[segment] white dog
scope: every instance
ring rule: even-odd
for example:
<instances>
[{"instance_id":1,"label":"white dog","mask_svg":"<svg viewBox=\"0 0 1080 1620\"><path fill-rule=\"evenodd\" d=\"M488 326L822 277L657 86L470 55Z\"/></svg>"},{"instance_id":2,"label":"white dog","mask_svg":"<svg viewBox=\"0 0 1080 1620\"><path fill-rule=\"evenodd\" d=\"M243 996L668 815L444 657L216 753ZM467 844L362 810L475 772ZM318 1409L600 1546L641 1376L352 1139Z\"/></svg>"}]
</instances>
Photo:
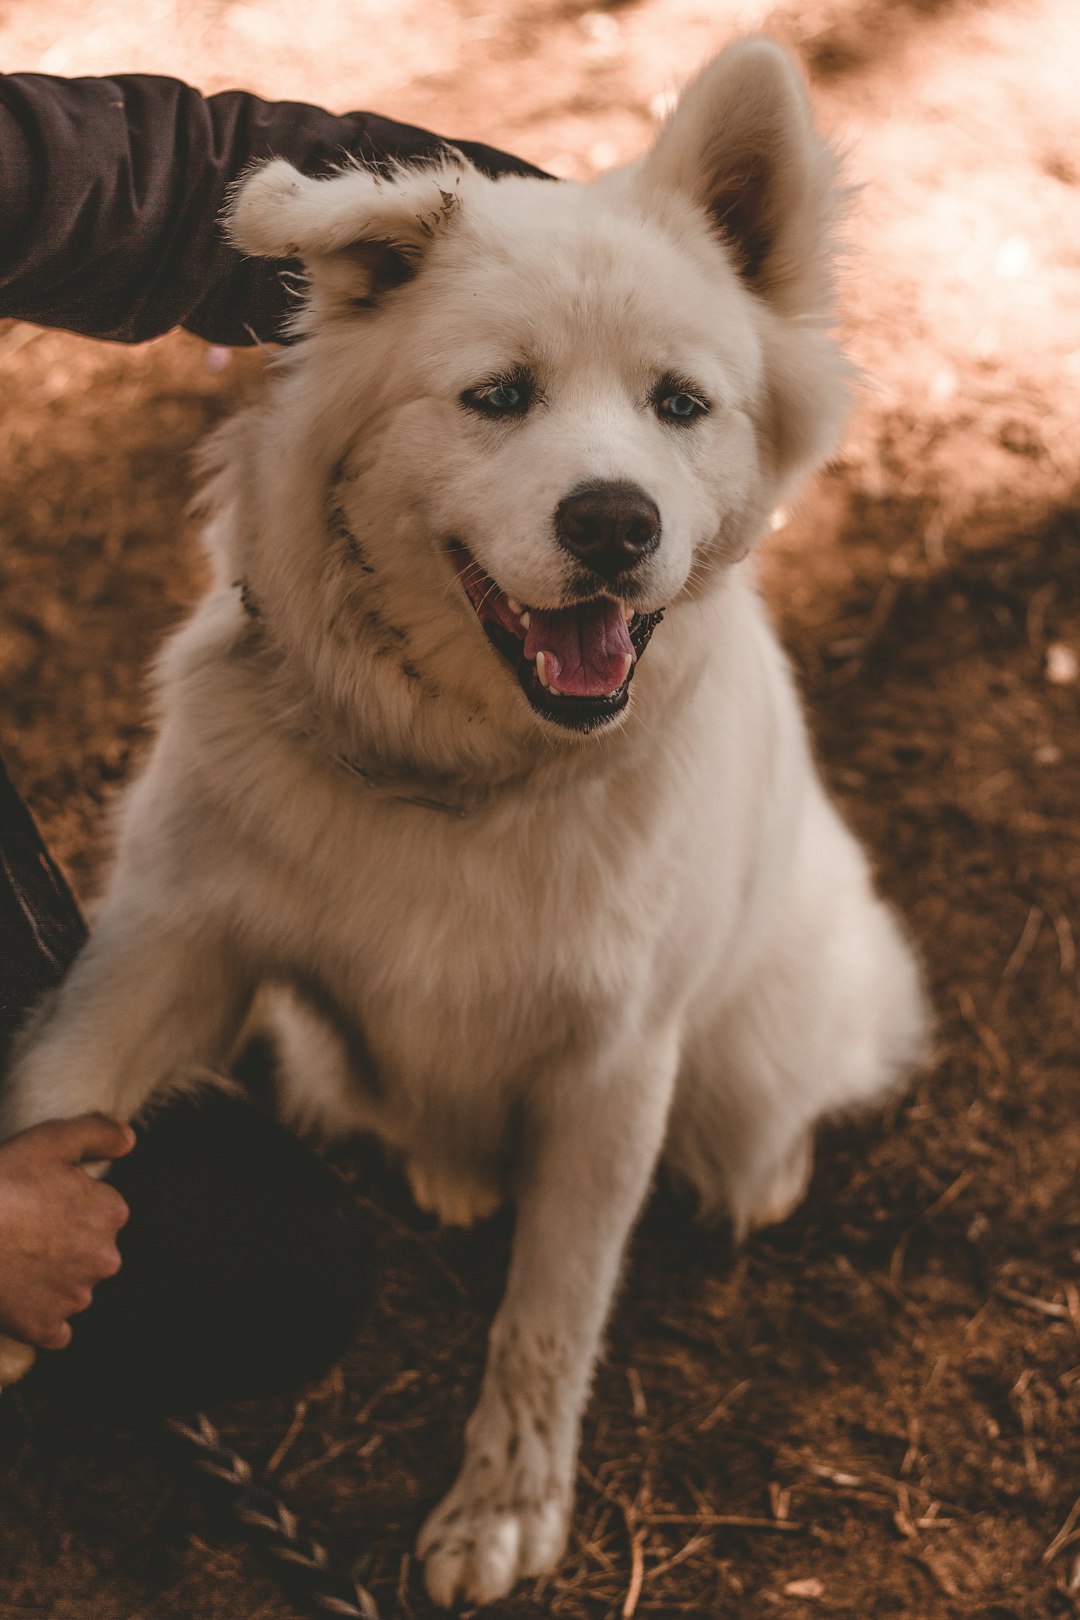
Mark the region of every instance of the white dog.
<instances>
[{"instance_id":1,"label":"white dog","mask_svg":"<svg viewBox=\"0 0 1080 1620\"><path fill-rule=\"evenodd\" d=\"M646 159L587 186L481 176L457 155L382 177L354 167L319 182L271 161L238 189L230 230L248 253L305 260L310 292L265 400L229 425L213 445L208 503L218 582L162 658L159 739L126 801L116 866L91 943L26 1035L3 1102L3 1132L96 1107L128 1118L155 1092L225 1063L260 983L292 987L283 1045L292 1088L325 1118L377 1132L401 1156L421 1205L463 1223L512 1197L518 1215L510 1274L458 1480L419 1536L434 1600L492 1600L557 1562L567 1534L580 1417L628 1236L660 1157L740 1230L785 1216L806 1189L816 1120L882 1096L922 1055L928 1023L917 963L817 777L791 676L755 589L748 553L779 499L834 446L846 402L846 368L827 329L836 162L812 124L798 71L780 47L756 38L727 48L686 92Z\"/></svg>"}]
</instances>

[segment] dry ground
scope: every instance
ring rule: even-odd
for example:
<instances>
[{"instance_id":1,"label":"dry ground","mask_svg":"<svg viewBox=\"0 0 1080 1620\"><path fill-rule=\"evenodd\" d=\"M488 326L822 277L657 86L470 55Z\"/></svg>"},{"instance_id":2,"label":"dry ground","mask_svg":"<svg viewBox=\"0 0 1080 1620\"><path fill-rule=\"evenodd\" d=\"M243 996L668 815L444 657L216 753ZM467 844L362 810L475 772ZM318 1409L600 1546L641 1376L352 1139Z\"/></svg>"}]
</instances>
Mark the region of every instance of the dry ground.
<instances>
[{"instance_id":1,"label":"dry ground","mask_svg":"<svg viewBox=\"0 0 1080 1620\"><path fill-rule=\"evenodd\" d=\"M1080 894L1080 502L1073 449L1080 426L1080 16L1073 0L821 0L771 11L771 28L800 47L824 117L849 143L858 197L844 304L851 348L869 376L844 453L771 544L767 584L802 676L827 774L924 949L940 1017L936 1062L889 1118L827 1132L810 1198L798 1216L734 1254L661 1187L636 1238L585 1434L575 1539L559 1576L489 1611L509 1617L848 1615L1028 1620L1080 1614L1080 1266L1077 942ZM212 373L200 344L181 336L129 353L15 326L0 329L0 673L2 748L82 896L90 897L103 852L102 812L145 741L141 670L197 587L198 565L184 519L190 447L257 378L258 357ZM652 0L587 7L576 0L218 1L77 7L66 0L5 0L0 27L5 65L73 73L139 68L378 111L511 147L564 175L581 176L639 149L667 92L722 39L766 19L761 5ZM393 1180L362 1177L386 1277L373 1327L336 1379L308 1393L283 1456L291 1402L218 1413L227 1432L275 1468L296 1501L363 1570L391 1613L430 1616L408 1554L419 1519L450 1479L505 1261L506 1229L498 1221L469 1238L431 1235ZM155 1436L65 1428L23 1396L0 1412L0 1616L84 1620L278 1620L291 1612L251 1558L182 1487ZM764 1529L713 1523L718 1514L767 1521Z\"/></svg>"}]
</instances>

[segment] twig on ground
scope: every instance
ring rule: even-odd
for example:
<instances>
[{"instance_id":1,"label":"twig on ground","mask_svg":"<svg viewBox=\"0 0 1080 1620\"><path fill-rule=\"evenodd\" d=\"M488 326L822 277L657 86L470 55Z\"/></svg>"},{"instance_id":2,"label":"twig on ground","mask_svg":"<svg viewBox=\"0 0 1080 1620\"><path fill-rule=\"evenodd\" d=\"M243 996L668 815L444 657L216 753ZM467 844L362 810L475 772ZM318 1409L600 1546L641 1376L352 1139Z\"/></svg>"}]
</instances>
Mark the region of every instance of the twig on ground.
<instances>
[{"instance_id":1,"label":"twig on ground","mask_svg":"<svg viewBox=\"0 0 1080 1620\"><path fill-rule=\"evenodd\" d=\"M909 1243L916 1230L922 1225L930 1221L956 1200L974 1178L975 1171L969 1169L962 1172L945 1190L903 1233L897 1243L890 1261L889 1278L898 1285L901 1280Z\"/></svg>"},{"instance_id":2,"label":"twig on ground","mask_svg":"<svg viewBox=\"0 0 1080 1620\"><path fill-rule=\"evenodd\" d=\"M938 1568L934 1561L925 1553L910 1547L905 1550L909 1558L923 1569L931 1578L935 1584L947 1597L954 1598L959 1596L958 1588L950 1576L943 1570Z\"/></svg>"},{"instance_id":3,"label":"twig on ground","mask_svg":"<svg viewBox=\"0 0 1080 1620\"><path fill-rule=\"evenodd\" d=\"M745 1378L731 1388L712 1409L702 1421L696 1425L696 1432L700 1434L708 1433L727 1413L731 1405L737 1401L750 1387L751 1380Z\"/></svg>"},{"instance_id":4,"label":"twig on ground","mask_svg":"<svg viewBox=\"0 0 1080 1620\"><path fill-rule=\"evenodd\" d=\"M1074 1503L1066 1519L1043 1553L1041 1562L1045 1565L1050 1564L1061 1550L1072 1541L1078 1538L1077 1526L1080 1521L1080 1496Z\"/></svg>"},{"instance_id":5,"label":"twig on ground","mask_svg":"<svg viewBox=\"0 0 1080 1620\"><path fill-rule=\"evenodd\" d=\"M917 1539L917 1533L911 1517L910 1496L906 1484L899 1483L896 1490L896 1508L893 1514L893 1520L899 1533L906 1539L912 1540Z\"/></svg>"},{"instance_id":6,"label":"twig on ground","mask_svg":"<svg viewBox=\"0 0 1080 1620\"><path fill-rule=\"evenodd\" d=\"M1001 1078L1007 1078L1011 1072L1011 1061L997 1034L979 1017L972 994L964 988L957 992L957 999L962 1015L989 1054Z\"/></svg>"},{"instance_id":7,"label":"twig on ground","mask_svg":"<svg viewBox=\"0 0 1080 1620\"><path fill-rule=\"evenodd\" d=\"M691 1537L678 1552L654 1566L650 1572L650 1578L653 1579L686 1561L702 1548L708 1546L711 1537L706 1533L702 1532Z\"/></svg>"},{"instance_id":8,"label":"twig on ground","mask_svg":"<svg viewBox=\"0 0 1080 1620\"><path fill-rule=\"evenodd\" d=\"M1080 1340L1080 1289L1073 1281L1068 1281L1063 1285L1070 1317L1076 1335Z\"/></svg>"},{"instance_id":9,"label":"twig on ground","mask_svg":"<svg viewBox=\"0 0 1080 1620\"><path fill-rule=\"evenodd\" d=\"M1037 1457L1034 1440L1035 1425L1032 1398L1030 1388L1035 1375L1033 1368L1026 1368L1021 1374L1011 1392L1015 1399L1020 1412L1025 1469L1030 1483L1036 1491L1042 1485L1042 1476Z\"/></svg>"},{"instance_id":10,"label":"twig on ground","mask_svg":"<svg viewBox=\"0 0 1080 1620\"><path fill-rule=\"evenodd\" d=\"M256 1477L248 1461L226 1445L206 1415L200 1412L190 1419L168 1419L165 1427L185 1446L196 1470L216 1483L220 1494L254 1546L268 1558L283 1583L312 1614L337 1616L341 1620L380 1620L372 1595L348 1574L334 1567L324 1546L311 1535L284 1501Z\"/></svg>"},{"instance_id":11,"label":"twig on ground","mask_svg":"<svg viewBox=\"0 0 1080 1620\"><path fill-rule=\"evenodd\" d=\"M573 1536L577 1546L586 1559L596 1562L609 1574L617 1573L616 1563L606 1552L604 1543L607 1538L604 1533L607 1528L607 1515L606 1510L600 1523L583 1531L573 1530Z\"/></svg>"},{"instance_id":12,"label":"twig on ground","mask_svg":"<svg viewBox=\"0 0 1080 1620\"><path fill-rule=\"evenodd\" d=\"M727 1527L768 1532L791 1533L801 1532L806 1528L804 1524L796 1521L730 1514L653 1514L647 1519L650 1525L663 1524L695 1525L705 1527Z\"/></svg>"},{"instance_id":13,"label":"twig on ground","mask_svg":"<svg viewBox=\"0 0 1080 1620\"><path fill-rule=\"evenodd\" d=\"M1031 905L1021 933L1000 975L999 990L1004 988L1017 978L1037 942L1045 916L1043 911L1038 905Z\"/></svg>"},{"instance_id":14,"label":"twig on ground","mask_svg":"<svg viewBox=\"0 0 1080 1620\"><path fill-rule=\"evenodd\" d=\"M887 578L881 587L859 634L850 638L844 647L844 663L832 674L832 685L842 685L854 679L862 671L867 655L882 634L901 595L902 583L893 578Z\"/></svg>"},{"instance_id":15,"label":"twig on ground","mask_svg":"<svg viewBox=\"0 0 1080 1620\"><path fill-rule=\"evenodd\" d=\"M284 1483L291 1488L300 1480L351 1449L357 1455L366 1454L370 1439L365 1447L358 1445L358 1431L368 1422L375 1407L382 1400L397 1393L413 1384L421 1376L417 1370L407 1369L397 1375L373 1394L356 1415L350 1433L327 1447L315 1457L293 1468L284 1478Z\"/></svg>"},{"instance_id":16,"label":"twig on ground","mask_svg":"<svg viewBox=\"0 0 1080 1620\"><path fill-rule=\"evenodd\" d=\"M642 1425L647 1421L648 1415L647 1404L640 1375L635 1367L627 1367L626 1375L631 1397L632 1413L637 1424Z\"/></svg>"},{"instance_id":17,"label":"twig on ground","mask_svg":"<svg viewBox=\"0 0 1080 1620\"><path fill-rule=\"evenodd\" d=\"M630 1544L631 1562L631 1572L629 1585L621 1610L621 1620L631 1620L636 1610L644 1581L644 1552L642 1531L634 1505L622 1493L617 1493L614 1499L622 1512Z\"/></svg>"},{"instance_id":18,"label":"twig on ground","mask_svg":"<svg viewBox=\"0 0 1080 1620\"><path fill-rule=\"evenodd\" d=\"M1076 968L1076 955L1075 942L1071 925L1067 915L1053 911L1050 918L1057 938L1060 970L1062 978L1071 978Z\"/></svg>"},{"instance_id":19,"label":"twig on ground","mask_svg":"<svg viewBox=\"0 0 1080 1620\"><path fill-rule=\"evenodd\" d=\"M1042 1315L1060 1320L1071 1320L1071 1313L1068 1305L1046 1300L999 1284L994 1291L997 1296L1022 1305Z\"/></svg>"},{"instance_id":20,"label":"twig on ground","mask_svg":"<svg viewBox=\"0 0 1080 1620\"><path fill-rule=\"evenodd\" d=\"M790 1517L790 1507L792 1492L790 1487L781 1487L776 1481L770 1481L768 1487L769 1497L774 1519L781 1521L787 1521Z\"/></svg>"},{"instance_id":21,"label":"twig on ground","mask_svg":"<svg viewBox=\"0 0 1080 1620\"><path fill-rule=\"evenodd\" d=\"M304 1426L310 1404L302 1397L295 1404L292 1419L285 1433L263 1469L264 1474L271 1476L276 1473Z\"/></svg>"},{"instance_id":22,"label":"twig on ground","mask_svg":"<svg viewBox=\"0 0 1080 1620\"><path fill-rule=\"evenodd\" d=\"M396 1593L397 1603L404 1620L414 1620L415 1612L410 1600L409 1595L411 1564L411 1556L407 1552L402 1556Z\"/></svg>"}]
</instances>

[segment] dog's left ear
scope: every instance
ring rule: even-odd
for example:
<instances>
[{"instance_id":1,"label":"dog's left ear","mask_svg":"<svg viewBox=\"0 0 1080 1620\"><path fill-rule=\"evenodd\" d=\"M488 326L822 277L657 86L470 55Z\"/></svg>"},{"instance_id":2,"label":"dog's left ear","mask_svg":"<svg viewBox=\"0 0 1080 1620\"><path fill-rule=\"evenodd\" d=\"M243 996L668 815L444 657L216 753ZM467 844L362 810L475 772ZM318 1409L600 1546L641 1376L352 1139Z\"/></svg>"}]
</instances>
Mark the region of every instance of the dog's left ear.
<instances>
[{"instance_id":1,"label":"dog's left ear","mask_svg":"<svg viewBox=\"0 0 1080 1620\"><path fill-rule=\"evenodd\" d=\"M703 209L730 252L737 270L746 283L784 315L822 314L829 304L830 233L839 197L837 156L814 127L801 75L789 52L770 40L750 37L725 48L684 92L637 173L637 185L660 200L669 192L687 194Z\"/></svg>"},{"instance_id":2,"label":"dog's left ear","mask_svg":"<svg viewBox=\"0 0 1080 1620\"><path fill-rule=\"evenodd\" d=\"M417 275L428 247L450 223L459 209L461 179L469 164L454 152L441 161L393 170L389 177L363 167L347 168L326 179L307 178L286 161L277 158L253 170L237 184L224 220L229 238L241 251L260 257L301 260L308 272L314 303L325 311L342 312L370 309L386 293Z\"/></svg>"}]
</instances>

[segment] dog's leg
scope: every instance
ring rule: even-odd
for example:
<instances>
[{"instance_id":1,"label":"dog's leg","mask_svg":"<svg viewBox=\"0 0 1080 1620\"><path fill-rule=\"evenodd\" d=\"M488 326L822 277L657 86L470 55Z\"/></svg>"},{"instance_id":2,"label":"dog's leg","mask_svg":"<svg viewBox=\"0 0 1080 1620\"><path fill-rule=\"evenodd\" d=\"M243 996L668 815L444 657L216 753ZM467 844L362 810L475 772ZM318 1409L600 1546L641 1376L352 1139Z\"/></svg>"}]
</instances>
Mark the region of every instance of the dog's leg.
<instances>
[{"instance_id":1,"label":"dog's leg","mask_svg":"<svg viewBox=\"0 0 1080 1620\"><path fill-rule=\"evenodd\" d=\"M734 1013L708 1051L695 1054L680 1080L663 1161L678 1181L688 1184L698 1197L702 1217L709 1221L729 1215L737 1238L745 1237L751 1229L784 1221L803 1200L813 1168L813 1124L795 1086L784 1088L785 1073L777 1068L771 1053L750 1041L740 1042Z\"/></svg>"},{"instance_id":2,"label":"dog's leg","mask_svg":"<svg viewBox=\"0 0 1080 1620\"><path fill-rule=\"evenodd\" d=\"M12 1065L0 1095L0 1140L43 1120L99 1110L123 1119L134 1117L158 1088L182 1082L183 1074L194 1067L217 1068L227 1056L250 991L237 957L214 929L170 926L168 909L163 902L160 914L131 916L123 905L109 907L60 988L46 998L16 1043Z\"/></svg>"},{"instance_id":3,"label":"dog's leg","mask_svg":"<svg viewBox=\"0 0 1080 1620\"><path fill-rule=\"evenodd\" d=\"M224 942L210 932L192 933L167 926L167 912L134 920L118 907L105 914L62 985L45 1000L16 1044L13 1064L0 1093L0 1141L43 1120L100 1110L126 1120L137 1113L160 1086L179 1083L193 1067L217 1068L226 1057L245 1002L246 984ZM15 1381L30 1365L33 1352L0 1338L0 1384Z\"/></svg>"},{"instance_id":4,"label":"dog's leg","mask_svg":"<svg viewBox=\"0 0 1080 1620\"><path fill-rule=\"evenodd\" d=\"M729 1213L739 1237L752 1228L784 1219L800 1203L811 1175L813 1130L818 1119L880 1102L926 1054L928 1015L918 964L891 911L873 892L863 856L833 813L824 806L809 846L808 871L795 877L776 936L737 995L727 1003L697 1009L673 1108L664 1161L698 1192L705 1216Z\"/></svg>"},{"instance_id":5,"label":"dog's leg","mask_svg":"<svg viewBox=\"0 0 1080 1620\"><path fill-rule=\"evenodd\" d=\"M580 1418L628 1234L643 1201L661 1144L677 1061L675 1038L632 1052L624 1046L621 1065L604 1057L597 1072L563 1073L546 1091L543 1118L531 1122L539 1131L518 1192L517 1223L506 1296L492 1328L481 1397L467 1427L464 1463L456 1483L421 1531L418 1547L430 1594L436 1603L495 1601L520 1578L551 1570L564 1548L570 1515Z\"/></svg>"}]
</instances>

